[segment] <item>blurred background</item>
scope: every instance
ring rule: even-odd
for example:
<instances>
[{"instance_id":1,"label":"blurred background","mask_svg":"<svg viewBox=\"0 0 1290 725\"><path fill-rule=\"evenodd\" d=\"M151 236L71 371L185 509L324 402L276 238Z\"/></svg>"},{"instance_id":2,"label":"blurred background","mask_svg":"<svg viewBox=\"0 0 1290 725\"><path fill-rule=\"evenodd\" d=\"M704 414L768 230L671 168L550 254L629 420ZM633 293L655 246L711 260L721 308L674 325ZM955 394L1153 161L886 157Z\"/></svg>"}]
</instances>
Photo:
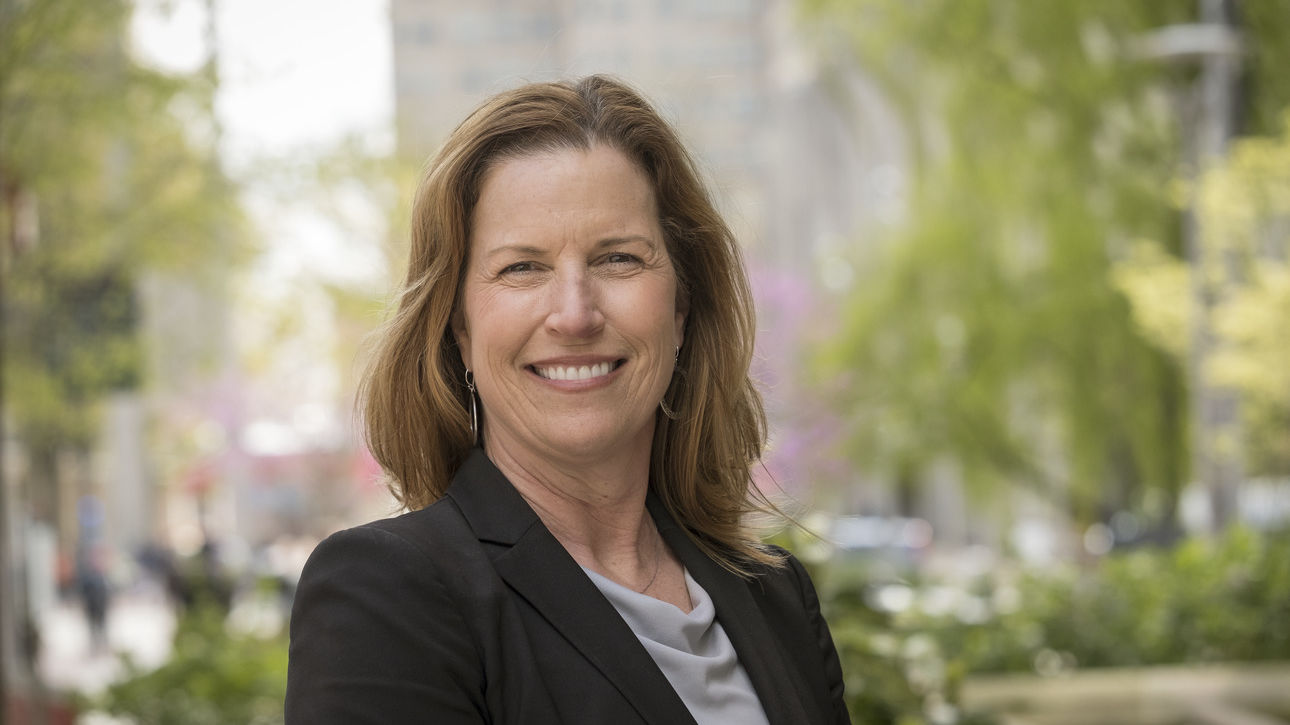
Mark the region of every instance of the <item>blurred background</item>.
<instances>
[{"instance_id":1,"label":"blurred background","mask_svg":"<svg viewBox=\"0 0 1290 725\"><path fill-rule=\"evenodd\" d=\"M353 394L370 334L383 318L406 253L407 211L420 167L461 118L487 95L523 82L609 71L640 87L690 143L745 250L759 305L758 377L773 421L770 447L756 480L808 525L773 535L810 564L844 661L852 717L862 723L1201 723L1255 725L1290 722L1290 73L1290 14L1280 0L1043 3L999 0L0 0L0 473L0 712L5 723L281 723L288 608L303 559L328 532L395 512L355 426Z\"/></svg>"}]
</instances>

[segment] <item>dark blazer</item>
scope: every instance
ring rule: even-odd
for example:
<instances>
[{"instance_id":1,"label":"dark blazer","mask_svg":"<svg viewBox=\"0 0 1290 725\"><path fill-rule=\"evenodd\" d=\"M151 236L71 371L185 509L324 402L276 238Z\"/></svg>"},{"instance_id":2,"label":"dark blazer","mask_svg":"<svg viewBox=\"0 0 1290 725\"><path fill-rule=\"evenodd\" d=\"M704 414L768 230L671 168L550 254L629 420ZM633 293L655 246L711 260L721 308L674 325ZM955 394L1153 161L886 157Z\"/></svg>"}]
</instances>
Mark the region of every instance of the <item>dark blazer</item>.
<instances>
[{"instance_id":1,"label":"dark blazer","mask_svg":"<svg viewBox=\"0 0 1290 725\"><path fill-rule=\"evenodd\" d=\"M292 614L286 714L287 725L436 723L524 723L693 724L692 716L633 632L508 481L480 450L475 450L457 474L445 497L425 509L334 534L319 545L304 568ZM702 554L651 495L648 505L662 536L714 602L718 618L734 646L772 725L847 723L840 664L808 575L796 560L748 581L733 575Z\"/></svg>"}]
</instances>

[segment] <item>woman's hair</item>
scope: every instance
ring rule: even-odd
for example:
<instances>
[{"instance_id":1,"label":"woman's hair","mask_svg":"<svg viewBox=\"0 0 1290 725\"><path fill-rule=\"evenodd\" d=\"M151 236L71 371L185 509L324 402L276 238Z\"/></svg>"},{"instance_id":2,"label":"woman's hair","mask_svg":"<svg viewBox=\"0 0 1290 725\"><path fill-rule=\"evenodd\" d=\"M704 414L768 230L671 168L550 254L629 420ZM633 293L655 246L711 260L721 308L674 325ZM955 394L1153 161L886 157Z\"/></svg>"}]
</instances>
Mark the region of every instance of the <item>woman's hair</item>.
<instances>
[{"instance_id":1,"label":"woman's hair","mask_svg":"<svg viewBox=\"0 0 1290 725\"><path fill-rule=\"evenodd\" d=\"M529 84L492 97L457 127L426 169L414 200L408 270L395 313L386 326L362 386L368 448L385 470L391 491L407 509L420 509L441 497L472 447L470 399L463 363L450 327L466 268L473 211L486 173L505 160L564 149L586 150L597 143L618 150L645 171L655 193L660 222L678 282L678 303L688 305L685 339L665 401L672 416L658 412L651 454L650 484L670 513L703 550L727 568L745 574L754 563L774 563L778 557L761 546L745 520L748 513L773 507L751 483L750 467L759 460L767 432L762 400L749 377L755 330L754 307L738 244L717 211L677 134L640 95L619 81L598 74L577 81Z\"/></svg>"}]
</instances>

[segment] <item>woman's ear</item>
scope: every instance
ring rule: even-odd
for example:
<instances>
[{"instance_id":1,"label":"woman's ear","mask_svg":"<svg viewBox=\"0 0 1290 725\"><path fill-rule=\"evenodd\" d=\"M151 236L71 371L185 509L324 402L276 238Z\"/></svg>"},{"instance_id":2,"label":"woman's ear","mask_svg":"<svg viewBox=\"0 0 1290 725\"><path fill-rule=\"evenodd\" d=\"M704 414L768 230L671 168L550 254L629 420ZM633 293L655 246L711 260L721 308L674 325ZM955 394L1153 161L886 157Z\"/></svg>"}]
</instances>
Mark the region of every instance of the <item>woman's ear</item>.
<instances>
[{"instance_id":1,"label":"woman's ear","mask_svg":"<svg viewBox=\"0 0 1290 725\"><path fill-rule=\"evenodd\" d=\"M675 346L679 349L684 343L685 324L689 310L689 295L682 291L678 291L676 302L675 323Z\"/></svg>"},{"instance_id":2,"label":"woman's ear","mask_svg":"<svg viewBox=\"0 0 1290 725\"><path fill-rule=\"evenodd\" d=\"M470 369L470 338L464 315L459 307L453 311L450 321L450 327L459 351L461 355L462 362L465 368Z\"/></svg>"}]
</instances>

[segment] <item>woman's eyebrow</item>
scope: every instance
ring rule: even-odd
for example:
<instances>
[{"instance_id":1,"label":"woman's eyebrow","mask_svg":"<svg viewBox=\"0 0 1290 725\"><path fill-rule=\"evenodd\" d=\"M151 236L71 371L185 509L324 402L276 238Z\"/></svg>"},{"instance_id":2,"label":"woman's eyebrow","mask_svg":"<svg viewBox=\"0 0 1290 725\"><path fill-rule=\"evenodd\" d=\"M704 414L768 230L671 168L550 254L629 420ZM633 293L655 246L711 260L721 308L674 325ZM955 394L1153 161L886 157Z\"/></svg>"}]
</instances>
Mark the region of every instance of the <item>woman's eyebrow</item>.
<instances>
[{"instance_id":1,"label":"woman's eyebrow","mask_svg":"<svg viewBox=\"0 0 1290 725\"><path fill-rule=\"evenodd\" d=\"M489 259L502 254L512 254L518 256L533 257L545 255L545 250L535 246L527 245L515 244L513 245L505 245L491 249L483 257Z\"/></svg>"},{"instance_id":2,"label":"woman's eyebrow","mask_svg":"<svg viewBox=\"0 0 1290 725\"><path fill-rule=\"evenodd\" d=\"M639 242L645 243L653 249L657 246L656 240L646 235L627 235L610 237L600 240L596 245L596 250L601 250L618 246Z\"/></svg>"}]
</instances>

